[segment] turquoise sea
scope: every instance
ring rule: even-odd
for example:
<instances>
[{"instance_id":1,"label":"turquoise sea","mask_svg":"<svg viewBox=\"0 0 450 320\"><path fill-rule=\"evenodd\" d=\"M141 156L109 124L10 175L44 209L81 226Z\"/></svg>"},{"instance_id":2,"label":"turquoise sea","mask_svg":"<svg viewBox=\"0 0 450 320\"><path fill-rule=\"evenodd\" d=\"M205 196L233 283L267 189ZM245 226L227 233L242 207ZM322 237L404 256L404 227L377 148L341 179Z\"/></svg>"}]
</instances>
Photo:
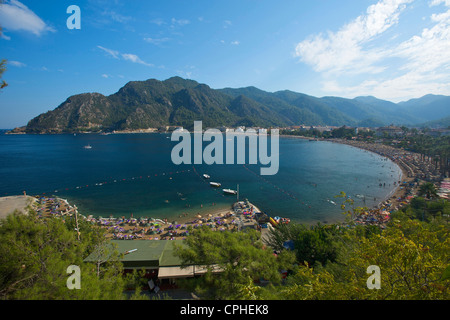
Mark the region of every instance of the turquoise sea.
<instances>
[{"instance_id":1,"label":"turquoise sea","mask_svg":"<svg viewBox=\"0 0 450 320\"><path fill-rule=\"evenodd\" d=\"M81 214L107 217L111 216L138 216L173 219L184 213L205 213L210 210L228 207L235 201L236 196L222 194L222 188L239 189L240 199L246 198L271 216L283 216L302 223L331 222L343 220L339 204L343 201L333 197L343 191L354 199L358 205L374 206L390 194L401 175L400 168L392 162L373 153L348 146L324 141L310 141L296 138L280 137L279 172L272 176L260 176L260 165L174 165L171 160L171 150L178 143L171 141L170 134L118 134L102 135L98 134L56 135L0 135L0 196L19 195L26 191L28 195L53 195L67 199L78 207ZM212 188L202 176L205 173L211 176L210 181L221 182L221 189ZM87 144L93 148L86 149Z\"/></svg>"}]
</instances>

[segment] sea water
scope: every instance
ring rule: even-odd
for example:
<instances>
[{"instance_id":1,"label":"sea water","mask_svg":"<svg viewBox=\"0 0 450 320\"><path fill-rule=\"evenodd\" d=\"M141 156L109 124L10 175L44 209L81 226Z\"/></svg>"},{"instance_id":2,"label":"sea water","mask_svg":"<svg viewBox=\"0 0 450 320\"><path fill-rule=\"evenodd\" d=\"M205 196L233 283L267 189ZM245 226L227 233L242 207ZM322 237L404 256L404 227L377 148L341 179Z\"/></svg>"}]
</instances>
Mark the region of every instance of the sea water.
<instances>
[{"instance_id":1,"label":"sea water","mask_svg":"<svg viewBox=\"0 0 450 320\"><path fill-rule=\"evenodd\" d=\"M260 165L239 164L227 165L174 165L171 160L171 151L177 142L170 141L170 134L149 133L127 134L0 135L0 196L19 195L25 191L28 195L59 196L76 205L82 214L106 217L113 216L166 218L172 221L183 214L202 213L229 207L238 197L222 193L222 188L239 189L239 199L247 199L271 216L280 216L304 223L343 221L340 205L344 199L334 197L343 191L355 201L355 205L373 207L390 194L401 176L400 168L392 162L376 154L350 146L323 141L311 141L280 136L279 149L279 172L272 176L260 176ZM220 188L211 187L209 181L222 183ZM210 174L210 179L203 178L203 174Z\"/></svg>"}]
</instances>

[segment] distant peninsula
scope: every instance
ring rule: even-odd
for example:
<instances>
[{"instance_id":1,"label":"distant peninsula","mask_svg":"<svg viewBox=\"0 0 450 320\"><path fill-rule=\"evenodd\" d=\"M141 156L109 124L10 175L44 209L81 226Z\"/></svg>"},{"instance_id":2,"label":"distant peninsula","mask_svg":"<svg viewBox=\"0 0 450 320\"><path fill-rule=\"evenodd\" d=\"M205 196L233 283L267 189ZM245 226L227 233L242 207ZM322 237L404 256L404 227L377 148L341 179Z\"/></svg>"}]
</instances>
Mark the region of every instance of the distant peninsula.
<instances>
[{"instance_id":1,"label":"distant peninsula","mask_svg":"<svg viewBox=\"0 0 450 320\"><path fill-rule=\"evenodd\" d=\"M359 97L352 99L333 97L325 97L319 98L287 90L274 92L267 92L254 87L214 89L205 84L178 77L173 77L163 81L153 79L129 82L117 92L108 96L97 93L82 93L70 97L55 109L41 114L29 121L27 125L10 131L15 134L26 133L33 134L95 132L127 132L152 131L173 126L180 126L188 129L192 128L194 120L203 120L203 127L284 127L298 125L360 126L373 127L391 124L404 125L413 125L428 122L435 122L450 116L450 96L429 95L397 104L372 97Z\"/></svg>"}]
</instances>

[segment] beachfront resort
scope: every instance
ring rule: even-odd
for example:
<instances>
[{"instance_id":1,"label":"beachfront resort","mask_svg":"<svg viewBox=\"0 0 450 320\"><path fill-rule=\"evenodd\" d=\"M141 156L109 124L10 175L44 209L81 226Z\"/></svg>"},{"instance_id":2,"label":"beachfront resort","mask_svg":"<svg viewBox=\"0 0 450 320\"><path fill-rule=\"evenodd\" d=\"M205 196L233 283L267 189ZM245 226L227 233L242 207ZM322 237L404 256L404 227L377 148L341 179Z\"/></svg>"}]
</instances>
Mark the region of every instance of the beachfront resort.
<instances>
[{"instance_id":1,"label":"beachfront resort","mask_svg":"<svg viewBox=\"0 0 450 320\"><path fill-rule=\"evenodd\" d=\"M76 215L80 218L103 228L107 231L108 238L116 240L183 240L189 235L189 231L203 225L207 226L216 231L234 230L235 231L250 227L260 230L264 230L277 225L279 217L270 217L270 213L263 212L247 200L230 203L230 207L223 210L212 210L202 215L193 213L189 215L184 213L179 215L179 220L169 220L163 217L132 217L134 215L118 217L94 217L93 215L85 216L79 213L77 207L68 203L68 201L57 197L39 196L33 196L32 208L43 218L51 215L61 217ZM439 197L448 198L449 194L449 185L448 178L442 180L435 164L429 159L425 158L419 154L379 143L370 143L365 141L336 139L329 139L329 141L350 145L382 156L385 160L389 159L401 168L402 175L394 185L391 194L385 199L381 199L378 205L372 208L368 208L362 214L355 218L355 222L361 224L375 224L384 228L389 219L390 213L399 209L408 204L417 194L421 183L427 181L433 182L439 191Z\"/></svg>"},{"instance_id":2,"label":"beachfront resort","mask_svg":"<svg viewBox=\"0 0 450 320\"><path fill-rule=\"evenodd\" d=\"M242 201L237 201L227 210L214 211L203 216L197 213L194 217L181 215L179 221L168 221L166 217L164 219L144 217L109 217L107 218L90 215L86 217L78 212L78 208L69 204L67 200L55 197L50 197L38 196L33 198L31 208L36 211L39 216L43 218L51 216L62 218L75 216L101 228L105 229L108 238L114 240L184 240L189 234L190 230L196 229L202 226L206 226L215 231L238 231L247 228L268 228L269 218L254 205L246 199Z\"/></svg>"},{"instance_id":3,"label":"beachfront resort","mask_svg":"<svg viewBox=\"0 0 450 320\"><path fill-rule=\"evenodd\" d=\"M144 279L148 280L145 287L151 295L170 292L175 297L190 299L189 295L177 296L179 280L201 276L207 272L206 268L193 264L186 267L175 253L175 246L183 246L196 229L209 230L220 233L229 231L235 233L251 228L261 233L261 238L265 244L271 234L270 230L277 230L276 225L291 222L281 217L272 217L269 213L263 212L254 204L247 199L231 202L229 208L199 214L191 213L191 215L180 214L179 219L170 221L164 218L123 216L119 217L106 217L84 216L76 206L61 198L50 196L24 196L8 197L10 201L19 201L7 208L18 208L25 203L43 220L50 217L70 222L72 227L75 219L77 236L83 238L83 226L78 228L78 223L87 223L99 227L105 231L107 242L116 245L125 274L140 270L145 270ZM355 146L377 153L397 163L402 170L403 174L395 185L388 199L382 199L375 207L367 208L353 218L353 224L347 220L338 226L343 230L359 225L375 226L385 230L392 213L408 205L418 193L420 184L424 181L418 177L428 179L434 176L433 168L417 154L385 146L360 144ZM448 198L450 190L450 179L441 180L435 176L435 185L439 191L439 197ZM95 264L100 263L95 251L83 260ZM220 268L212 271L221 272ZM0 202L5 207L5 203Z\"/></svg>"}]
</instances>

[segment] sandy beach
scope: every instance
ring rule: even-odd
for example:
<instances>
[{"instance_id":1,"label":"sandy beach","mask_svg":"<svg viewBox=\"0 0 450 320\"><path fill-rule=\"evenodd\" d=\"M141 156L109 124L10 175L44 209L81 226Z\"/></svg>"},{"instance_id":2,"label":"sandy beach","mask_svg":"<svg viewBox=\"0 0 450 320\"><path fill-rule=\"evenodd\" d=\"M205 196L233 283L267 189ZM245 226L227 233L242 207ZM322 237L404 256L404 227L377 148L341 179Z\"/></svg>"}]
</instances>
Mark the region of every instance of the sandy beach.
<instances>
[{"instance_id":1,"label":"sandy beach","mask_svg":"<svg viewBox=\"0 0 450 320\"><path fill-rule=\"evenodd\" d=\"M12 213L17 210L18 211L23 213L27 213L27 208L31 203L35 201L35 198L30 196L22 195L20 196L14 196L0 197L0 219L6 218L6 216Z\"/></svg>"},{"instance_id":2,"label":"sandy beach","mask_svg":"<svg viewBox=\"0 0 450 320\"><path fill-rule=\"evenodd\" d=\"M207 226L216 231L233 230L248 227L256 228L257 224L254 218L256 213L260 211L257 207L245 200L236 202L228 208L215 208L212 205L211 210L201 212L203 214L181 214L179 218L175 221L170 221L164 219L141 217L135 218L131 216L127 217L111 217L107 218L90 216L87 217L78 212L78 208L74 205L69 204L67 200L56 197L52 197L37 196L35 197L27 197L27 206L29 201L33 201L33 208L41 218L52 217L57 217L65 220L68 217L72 217L76 214L79 221L83 219L106 230L106 236L110 239L136 240L140 239L155 240L177 240L184 239L189 234L190 230L203 226ZM8 207L12 207L14 203L18 208L25 204L23 195L15 197L7 197L12 199L5 199L4 203L8 202ZM80 229L81 235L84 230Z\"/></svg>"}]
</instances>

